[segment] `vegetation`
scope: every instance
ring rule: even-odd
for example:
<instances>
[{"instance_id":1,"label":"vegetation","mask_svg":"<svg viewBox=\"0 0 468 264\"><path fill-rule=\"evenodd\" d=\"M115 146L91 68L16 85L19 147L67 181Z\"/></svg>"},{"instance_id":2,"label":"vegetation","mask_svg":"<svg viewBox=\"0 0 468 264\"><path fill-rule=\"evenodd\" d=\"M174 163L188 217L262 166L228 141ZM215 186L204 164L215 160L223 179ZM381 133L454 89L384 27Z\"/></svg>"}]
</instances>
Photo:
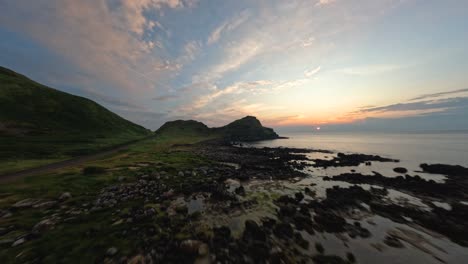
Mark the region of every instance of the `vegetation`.
<instances>
[{"instance_id":1,"label":"vegetation","mask_svg":"<svg viewBox=\"0 0 468 264\"><path fill-rule=\"evenodd\" d=\"M66 159L75 156L92 153L116 145L148 136L151 132L144 128L120 117L91 100L63 92L44 86L10 70L0 67L0 167L4 168L0 172L8 172L29 167L33 165L40 165L53 161ZM7 166L12 169L5 169ZM11 168L11 164L16 164Z\"/></svg>"},{"instance_id":2,"label":"vegetation","mask_svg":"<svg viewBox=\"0 0 468 264\"><path fill-rule=\"evenodd\" d=\"M235 121L225 126L217 128L209 128L204 124L200 122L192 120L180 120L168 122L161 127L156 133L160 135L166 134L191 135L222 138L231 141L251 141L280 138L273 130L274 129L263 127L258 119L252 116L248 116Z\"/></svg>"},{"instance_id":3,"label":"vegetation","mask_svg":"<svg viewBox=\"0 0 468 264\"><path fill-rule=\"evenodd\" d=\"M54 173L32 176L10 183L0 185L0 210L9 208L13 204L24 199L56 200L63 192L70 192L72 197L61 204L70 207L93 203L102 188L110 185L119 183L119 178L124 177L126 182L134 182L139 175L151 173L154 169L167 171L174 176L167 179L162 179L162 183L179 189L182 183L192 183L204 180L202 176L177 177L177 171L210 163L211 162L188 152L182 151L185 145L194 144L211 138L193 135L173 134L149 138L132 145L127 149L104 158L81 166L63 169ZM134 242L140 239L137 234L130 233L126 236L121 236L122 230L131 230L152 227L163 231L168 228L163 226L167 217L167 212L160 209L161 205L154 205L158 216L155 220L136 223L115 223L115 209L105 209L87 214L82 214L78 217L65 222L23 245L13 247L9 244L0 244L0 258L8 263L22 263L40 259L41 262L52 263L60 262L75 263L87 263L102 262L102 256L106 256L106 251L110 245L117 247L120 253L125 254L135 252L141 245ZM30 232L34 226L52 212L59 209L57 205L50 209L34 209L16 210L12 217L0 218L0 227L15 226L15 231L2 236L0 240L7 241L20 235ZM124 213L144 203L141 199L118 205ZM181 215L171 219L171 224L175 226L184 226ZM165 232L155 235L154 239L171 235L176 235ZM177 235L183 236L183 232Z\"/></svg>"}]
</instances>

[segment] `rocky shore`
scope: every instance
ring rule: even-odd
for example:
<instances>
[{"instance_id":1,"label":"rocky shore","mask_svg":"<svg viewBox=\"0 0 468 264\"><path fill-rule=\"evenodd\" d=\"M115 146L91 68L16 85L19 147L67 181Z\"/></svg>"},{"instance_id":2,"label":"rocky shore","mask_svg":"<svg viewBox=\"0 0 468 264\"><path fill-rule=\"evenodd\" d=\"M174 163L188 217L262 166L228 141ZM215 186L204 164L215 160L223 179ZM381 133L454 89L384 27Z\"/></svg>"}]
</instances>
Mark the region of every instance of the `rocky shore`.
<instances>
[{"instance_id":1,"label":"rocky shore","mask_svg":"<svg viewBox=\"0 0 468 264\"><path fill-rule=\"evenodd\" d=\"M244 148L217 141L209 141L198 144L175 145L164 154L168 162L153 161L124 170L105 186L96 192L90 192L85 196L76 197L74 193L65 192L55 198L29 198L17 201L0 210L0 246L4 252L14 252L14 259L19 262L41 263L53 259L67 259L63 255L52 257L43 253L42 248L48 240L67 235L70 230L80 229L73 241L65 241L65 247L72 249L82 242L93 246L96 262L114 263L356 263L361 259L352 249L355 241L366 242L378 253L390 248L402 250L413 248L431 256L437 262L443 262L439 248L429 240L416 230L424 229L445 237L462 247L468 246L468 205L460 201L466 198L466 167L421 164L422 171L447 175L445 183L438 183L415 176L386 177L376 172L372 175L349 173L328 177L318 178L306 172L306 168L369 166L374 162L396 163L398 160L372 155L339 153L328 159L310 158L313 153L334 154L330 151L292 148ZM391 189L407 192L423 200L427 208L394 202L388 197ZM387 231L383 238L375 237L376 224L372 219L377 216L384 218L399 226ZM323 245L323 237L330 235L346 247L340 252ZM336 184L326 188L324 198L317 195L321 182L347 182L353 184L346 187ZM14 220L29 214L40 215L40 219L34 223L17 225ZM180 158L185 156L203 158L202 164L194 164L186 158L180 164ZM446 209L433 205L434 201L447 202L451 208ZM394 172L405 174L407 169L399 167ZM101 172L88 169L90 175Z\"/></svg>"}]
</instances>

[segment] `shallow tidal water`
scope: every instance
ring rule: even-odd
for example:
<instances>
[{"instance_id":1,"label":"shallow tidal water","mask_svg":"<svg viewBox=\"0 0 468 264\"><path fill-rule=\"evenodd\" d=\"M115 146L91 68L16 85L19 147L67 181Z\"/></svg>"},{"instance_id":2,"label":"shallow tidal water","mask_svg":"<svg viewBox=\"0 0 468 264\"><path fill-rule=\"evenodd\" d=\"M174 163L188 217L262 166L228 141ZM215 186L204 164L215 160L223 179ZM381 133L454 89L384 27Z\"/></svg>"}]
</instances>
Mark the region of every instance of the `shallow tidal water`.
<instances>
[{"instance_id":1,"label":"shallow tidal water","mask_svg":"<svg viewBox=\"0 0 468 264\"><path fill-rule=\"evenodd\" d=\"M293 194L308 187L315 193L313 197L306 195L305 200L326 198L326 189L336 186L348 187L354 184L336 181L324 181L323 177L336 175L353 171L358 173L369 174L376 172L388 177L395 177L399 175L392 170L396 167L404 167L408 169L408 174L416 175L442 183L446 176L422 173L419 167L420 163L441 163L468 166L468 134L422 134L392 135L382 134L370 136L334 135L301 135L287 135L290 139L263 141L247 145L253 147L284 147L307 148L331 150L335 152L373 154L401 160L397 163L374 162L369 166L362 165L353 167L315 168L309 167L304 170L308 177L286 181L277 181L253 180L242 183L232 179L225 181L231 191L242 184L246 191L246 200L255 197L259 204L247 209L232 212L228 215L206 214L204 218L207 225L215 226L226 225L230 227L234 234L242 234L243 224L246 219L259 220L264 217L275 218L276 206L272 201L284 194ZM356 209L344 218L350 223L357 221L372 234L370 238L351 238L345 234L322 233L316 232L313 236L302 230L301 234L312 246L307 250L300 249L307 255L316 255L314 244L318 242L324 246L326 253L342 256L351 251L359 263L468 263L468 248L463 247L438 234L416 225L397 223L366 210ZM388 188L387 201L400 205L417 207L423 210L431 210L430 206L411 194ZM403 242L405 248L394 248L384 245L383 240L389 233L396 234ZM320 153L311 153L309 158L331 159L336 154ZM432 202L436 206L449 209L450 205L442 202ZM203 210L204 204L200 205L197 198L197 210ZM378 187L365 184L359 184L364 188Z\"/></svg>"}]
</instances>

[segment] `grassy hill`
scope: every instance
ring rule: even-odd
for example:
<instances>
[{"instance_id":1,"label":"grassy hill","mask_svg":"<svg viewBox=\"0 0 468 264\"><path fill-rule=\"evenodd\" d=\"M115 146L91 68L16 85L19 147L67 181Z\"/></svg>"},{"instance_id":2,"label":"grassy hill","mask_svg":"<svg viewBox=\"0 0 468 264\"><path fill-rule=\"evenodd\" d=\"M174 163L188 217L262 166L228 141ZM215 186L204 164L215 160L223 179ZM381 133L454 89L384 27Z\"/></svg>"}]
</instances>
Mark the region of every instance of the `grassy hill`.
<instances>
[{"instance_id":1,"label":"grassy hill","mask_svg":"<svg viewBox=\"0 0 468 264\"><path fill-rule=\"evenodd\" d=\"M247 116L243 118L235 121L223 127L214 129L223 135L226 138L233 141L253 141L279 138L278 134L274 130L270 128L263 127L259 120L255 117L251 116Z\"/></svg>"},{"instance_id":2,"label":"grassy hill","mask_svg":"<svg viewBox=\"0 0 468 264\"><path fill-rule=\"evenodd\" d=\"M20 74L0 66L0 172L7 170L6 165L12 168L16 166L27 167L47 162L95 152L108 147L144 137L150 134L148 130L125 119L110 111L91 100L56 90L37 83Z\"/></svg>"},{"instance_id":3,"label":"grassy hill","mask_svg":"<svg viewBox=\"0 0 468 264\"><path fill-rule=\"evenodd\" d=\"M173 121L165 123L161 128L156 131L156 134L161 135L171 135L194 136L201 136L214 138L216 137L231 141L253 141L279 138L279 136L275 133L273 129L264 127L262 125L258 119L252 116L248 116L235 121L225 126L217 128L209 128L204 124L200 122L192 120L186 120L188 121L181 120Z\"/></svg>"}]
</instances>

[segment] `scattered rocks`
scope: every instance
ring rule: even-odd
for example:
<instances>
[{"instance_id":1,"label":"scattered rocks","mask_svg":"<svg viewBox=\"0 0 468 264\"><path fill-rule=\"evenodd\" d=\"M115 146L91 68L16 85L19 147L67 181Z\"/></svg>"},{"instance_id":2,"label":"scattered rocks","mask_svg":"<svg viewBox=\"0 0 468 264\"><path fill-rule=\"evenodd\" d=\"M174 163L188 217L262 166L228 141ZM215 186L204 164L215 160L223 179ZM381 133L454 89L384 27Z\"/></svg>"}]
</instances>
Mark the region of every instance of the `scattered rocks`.
<instances>
[{"instance_id":1,"label":"scattered rocks","mask_svg":"<svg viewBox=\"0 0 468 264\"><path fill-rule=\"evenodd\" d=\"M7 218L12 216L13 215L12 212L11 212L8 210L4 210L0 209L0 218Z\"/></svg>"},{"instance_id":2,"label":"scattered rocks","mask_svg":"<svg viewBox=\"0 0 468 264\"><path fill-rule=\"evenodd\" d=\"M395 248L403 248L404 246L402 242L397 238L393 236L386 236L384 240L384 243L388 246Z\"/></svg>"},{"instance_id":3,"label":"scattered rocks","mask_svg":"<svg viewBox=\"0 0 468 264\"><path fill-rule=\"evenodd\" d=\"M64 201L72 198L72 196L70 192L65 192L63 193L59 196L59 200L62 201Z\"/></svg>"},{"instance_id":4,"label":"scattered rocks","mask_svg":"<svg viewBox=\"0 0 468 264\"><path fill-rule=\"evenodd\" d=\"M53 229L57 221L57 219L51 218L47 218L49 219L44 219L37 223L33 228L32 233L37 235L45 232L51 229Z\"/></svg>"},{"instance_id":5,"label":"scattered rocks","mask_svg":"<svg viewBox=\"0 0 468 264\"><path fill-rule=\"evenodd\" d=\"M14 247L24 244L26 242L26 238L22 237L23 238L20 238L13 242L12 247Z\"/></svg>"},{"instance_id":6,"label":"scattered rocks","mask_svg":"<svg viewBox=\"0 0 468 264\"><path fill-rule=\"evenodd\" d=\"M180 248L182 252L189 254L199 254L200 248L201 246L205 244L201 241L197 240L185 240L180 243ZM202 253L205 249L201 249ZM203 247L205 247L204 245Z\"/></svg>"},{"instance_id":7,"label":"scattered rocks","mask_svg":"<svg viewBox=\"0 0 468 264\"><path fill-rule=\"evenodd\" d=\"M294 233L293 229L291 225L287 223L280 223L275 226L273 231L275 235L279 238L286 239L291 239Z\"/></svg>"},{"instance_id":8,"label":"scattered rocks","mask_svg":"<svg viewBox=\"0 0 468 264\"><path fill-rule=\"evenodd\" d=\"M261 229L255 221L251 220L247 220L246 222L245 220L245 229L243 235L243 239L246 240L251 240L264 241L266 240L266 236L265 232Z\"/></svg>"},{"instance_id":9,"label":"scattered rocks","mask_svg":"<svg viewBox=\"0 0 468 264\"><path fill-rule=\"evenodd\" d=\"M40 200L29 198L27 199L26 199L19 201L12 205L12 208L16 209L27 208L31 207L36 204L40 202Z\"/></svg>"},{"instance_id":10,"label":"scattered rocks","mask_svg":"<svg viewBox=\"0 0 468 264\"><path fill-rule=\"evenodd\" d=\"M117 254L118 250L116 247L111 247L107 249L106 254L108 256L113 256Z\"/></svg>"},{"instance_id":11,"label":"scattered rocks","mask_svg":"<svg viewBox=\"0 0 468 264\"><path fill-rule=\"evenodd\" d=\"M337 156L332 159L322 160L324 159L314 159L313 162L314 162L313 167L325 167L323 168L332 167L340 167L353 166L357 166L364 163L365 165L370 166L372 161L383 162L399 162L399 160L391 159L375 155L357 154L350 154L338 153Z\"/></svg>"},{"instance_id":12,"label":"scattered rocks","mask_svg":"<svg viewBox=\"0 0 468 264\"><path fill-rule=\"evenodd\" d=\"M238 187L234 190L235 193L241 196L245 196L246 192L245 194L245 189L242 185Z\"/></svg>"}]
</instances>

